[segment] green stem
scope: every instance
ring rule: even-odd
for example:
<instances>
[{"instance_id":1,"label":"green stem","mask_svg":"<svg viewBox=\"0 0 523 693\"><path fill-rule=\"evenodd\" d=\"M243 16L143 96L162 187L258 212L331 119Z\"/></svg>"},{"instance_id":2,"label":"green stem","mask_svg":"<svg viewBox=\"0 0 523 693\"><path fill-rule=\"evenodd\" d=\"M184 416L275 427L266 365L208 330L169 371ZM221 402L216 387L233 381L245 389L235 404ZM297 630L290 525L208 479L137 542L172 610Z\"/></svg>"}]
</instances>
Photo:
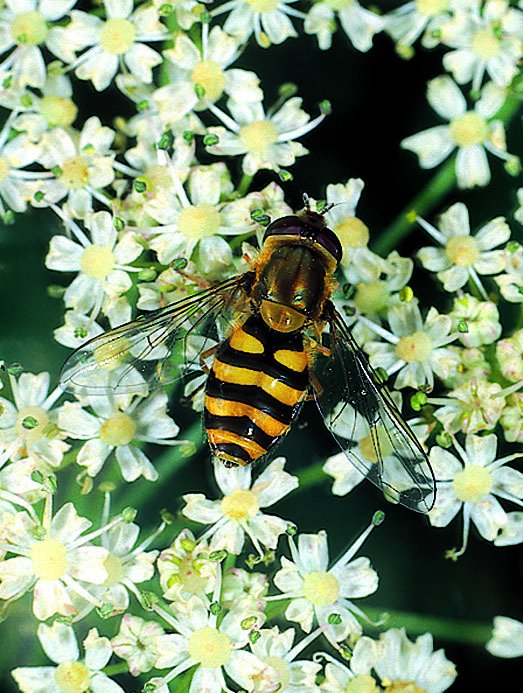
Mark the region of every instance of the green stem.
<instances>
[{"instance_id":1,"label":"green stem","mask_svg":"<svg viewBox=\"0 0 523 693\"><path fill-rule=\"evenodd\" d=\"M428 184L400 214L373 244L373 251L383 256L388 254L405 238L410 234L415 224L416 216L426 215L434 209L439 203L455 186L456 182L455 163L456 155L453 155L439 170ZM517 96L510 94L492 120L500 120L506 125L513 119L520 109L521 101Z\"/></svg>"},{"instance_id":2,"label":"green stem","mask_svg":"<svg viewBox=\"0 0 523 693\"><path fill-rule=\"evenodd\" d=\"M385 256L394 249L405 238L410 234L416 221L416 216L422 216L431 211L448 193L454 186L456 182L455 165L455 155L439 171L429 183L400 214L393 222L373 244L373 251L380 255Z\"/></svg>"},{"instance_id":3,"label":"green stem","mask_svg":"<svg viewBox=\"0 0 523 693\"><path fill-rule=\"evenodd\" d=\"M430 632L436 640L457 643L472 646L484 647L492 634L492 625L483 623L456 619L441 616L422 614L364 606L363 609L365 614L373 623L363 623L364 632L373 636L391 628L404 628L410 637L415 637ZM268 602L265 611L268 622L283 615L290 601L286 600Z\"/></svg>"},{"instance_id":4,"label":"green stem","mask_svg":"<svg viewBox=\"0 0 523 693\"><path fill-rule=\"evenodd\" d=\"M242 178L237 188L238 197L242 197L247 194L250 186L253 179L253 175L243 174Z\"/></svg>"},{"instance_id":5,"label":"green stem","mask_svg":"<svg viewBox=\"0 0 523 693\"><path fill-rule=\"evenodd\" d=\"M436 640L458 643L473 646L484 647L487 641L491 638L493 625L432 615L418 614L407 612L365 607L365 613L371 619L381 624L377 626L370 626L371 629L398 628L404 627L410 636L417 636L429 631Z\"/></svg>"}]
</instances>

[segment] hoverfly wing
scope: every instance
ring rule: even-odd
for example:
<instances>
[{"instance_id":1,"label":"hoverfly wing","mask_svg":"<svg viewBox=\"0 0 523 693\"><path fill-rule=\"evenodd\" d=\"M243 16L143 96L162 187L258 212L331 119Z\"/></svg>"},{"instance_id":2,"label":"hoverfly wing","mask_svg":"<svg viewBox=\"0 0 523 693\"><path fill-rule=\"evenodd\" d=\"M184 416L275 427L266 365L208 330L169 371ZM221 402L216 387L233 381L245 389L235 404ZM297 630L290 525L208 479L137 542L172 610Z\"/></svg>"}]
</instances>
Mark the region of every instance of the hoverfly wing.
<instances>
[{"instance_id":1,"label":"hoverfly wing","mask_svg":"<svg viewBox=\"0 0 523 693\"><path fill-rule=\"evenodd\" d=\"M73 352L66 361L62 369L60 380L62 388L77 394L146 394L148 390L175 381L190 370L200 370L199 359L202 353L222 339L221 325L229 322L229 313L245 299L242 280L245 275L239 275L208 289L203 290L106 332L88 341Z\"/></svg>"},{"instance_id":2,"label":"hoverfly wing","mask_svg":"<svg viewBox=\"0 0 523 693\"><path fill-rule=\"evenodd\" d=\"M330 322L329 356L318 355L315 362L314 371L322 389L321 393L315 393L315 398L327 426L352 464L364 475L384 492L388 499L420 512L427 512L432 508L435 498L435 478L426 454L418 440L402 416L386 387L382 384L339 313L334 309Z\"/></svg>"}]
</instances>

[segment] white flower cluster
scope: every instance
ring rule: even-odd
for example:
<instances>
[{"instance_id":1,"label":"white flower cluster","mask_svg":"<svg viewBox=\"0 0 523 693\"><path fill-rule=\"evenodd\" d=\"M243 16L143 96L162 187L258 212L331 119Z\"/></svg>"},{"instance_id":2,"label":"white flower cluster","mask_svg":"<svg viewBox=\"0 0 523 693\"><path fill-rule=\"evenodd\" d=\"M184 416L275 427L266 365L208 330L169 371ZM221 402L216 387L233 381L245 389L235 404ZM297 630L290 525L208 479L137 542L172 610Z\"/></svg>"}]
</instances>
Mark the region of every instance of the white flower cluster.
<instances>
[{"instance_id":1,"label":"white flower cluster","mask_svg":"<svg viewBox=\"0 0 523 693\"><path fill-rule=\"evenodd\" d=\"M315 35L321 50L329 49L338 23L356 51L368 51L380 31L392 37L400 54L410 57L415 43L442 50L445 74L428 82L428 102L445 123L406 138L401 145L417 154L421 168L434 168L451 156L446 178L463 189L490 183L489 153L503 160L508 174L519 173L519 158L506 152L505 125L515 110L514 93L523 52L523 9L505 0L416 0L381 14L353 0L320 0L301 10L295 0L228 0L218 3L189 0L98 0L92 12L78 0L0 0L0 105L7 114L0 130L0 216L6 225L30 207L48 209L62 229L52 237L45 263L67 285L55 290L64 301L64 324L55 330L56 341L70 349L130 319L135 309L151 311L193 294L200 286L244 272L258 252L266 220L292 213L275 181L258 190L250 189L255 175L265 169L286 181L297 158L308 154L300 139L325 120L330 104L322 101L314 118L303 109L301 98L283 88L275 105L267 105L258 75L238 65L248 43L265 49L305 33ZM363 633L372 618L356 603L378 590L378 575L368 558L356 555L381 515L334 561L330 561L327 532L298 533L292 521L266 511L300 486L279 457L262 470L214 468L217 497L185 492L180 517L168 516L144 540L131 507L111 513L111 499L148 498L157 491L135 492L143 483L151 490L173 460L180 466L194 449L194 441L180 438L165 391L115 394L103 366L94 374L106 394L65 396L46 373L32 374L0 362L5 396L0 397L0 600L26 614L52 666L16 666L11 673L20 690L29 693L118 693L125 689L108 675L129 672L150 692L238 690L281 693L417 691L440 693L453 684L457 670L426 632L413 641L402 628L390 627L374 639ZM370 228L355 214L364 182L356 178L326 186L327 222L343 244L342 281L334 299L375 369L394 377L392 399L401 407L404 388L416 389L411 427L428 448L438 493L428 520L438 528L463 514L462 546L448 553L454 559L466 550L472 521L481 537L499 547L523 542L523 503L523 474L508 464L522 455L509 445L523 442L523 330L507 326L500 315L504 303L523 304L523 247L513 240L505 215L477 222L461 201L449 206L435 227L413 209L413 219L440 245L421 248L417 256L427 278L434 272L445 297L427 310L409 287L415 263L394 250L384 258L369 249ZM74 97L80 80L96 91L119 96L135 114L104 125L97 114L80 112ZM496 656L511 657L522 654L523 624L500 615L487 648ZM335 425L370 467L377 447L349 405ZM345 495L363 479L342 453L327 459L322 471L334 478L333 495ZM389 439L379 440L387 477L399 473ZM523 190L513 219L523 224ZM168 526L171 535L157 548L150 548ZM103 494L103 507L93 501L95 483ZM107 669L113 655L122 661Z\"/></svg>"}]
</instances>

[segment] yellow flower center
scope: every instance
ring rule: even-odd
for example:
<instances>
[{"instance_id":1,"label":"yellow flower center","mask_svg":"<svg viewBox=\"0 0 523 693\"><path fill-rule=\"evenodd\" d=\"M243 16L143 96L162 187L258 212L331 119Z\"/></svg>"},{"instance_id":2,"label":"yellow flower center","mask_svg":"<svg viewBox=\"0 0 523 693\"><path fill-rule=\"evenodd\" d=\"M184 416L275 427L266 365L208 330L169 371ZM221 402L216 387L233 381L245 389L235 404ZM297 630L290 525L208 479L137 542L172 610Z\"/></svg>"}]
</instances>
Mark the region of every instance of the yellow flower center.
<instances>
[{"instance_id":1,"label":"yellow flower center","mask_svg":"<svg viewBox=\"0 0 523 693\"><path fill-rule=\"evenodd\" d=\"M426 332L420 331L401 338L395 348L396 355L401 359L407 363L416 362L427 360L431 353L432 347L432 343Z\"/></svg>"},{"instance_id":2,"label":"yellow flower center","mask_svg":"<svg viewBox=\"0 0 523 693\"><path fill-rule=\"evenodd\" d=\"M239 133L240 138L247 151L247 152L262 155L277 141L278 134L275 126L270 122L266 120L260 120L241 127Z\"/></svg>"},{"instance_id":3,"label":"yellow flower center","mask_svg":"<svg viewBox=\"0 0 523 693\"><path fill-rule=\"evenodd\" d=\"M279 4L279 0L247 0L248 3L256 13L272 12L276 10Z\"/></svg>"},{"instance_id":4,"label":"yellow flower center","mask_svg":"<svg viewBox=\"0 0 523 693\"><path fill-rule=\"evenodd\" d=\"M120 558L113 554L109 553L104 561L104 567L107 572L107 577L103 585L106 587L120 583L124 576L122 563Z\"/></svg>"},{"instance_id":5,"label":"yellow flower center","mask_svg":"<svg viewBox=\"0 0 523 693\"><path fill-rule=\"evenodd\" d=\"M416 8L419 14L428 17L436 16L446 10L450 4L450 0L416 0Z\"/></svg>"},{"instance_id":6,"label":"yellow flower center","mask_svg":"<svg viewBox=\"0 0 523 693\"><path fill-rule=\"evenodd\" d=\"M4 180L9 175L10 171L10 166L8 160L4 157L0 156L0 181Z\"/></svg>"},{"instance_id":7,"label":"yellow flower center","mask_svg":"<svg viewBox=\"0 0 523 693\"><path fill-rule=\"evenodd\" d=\"M363 248L367 246L369 239L369 230L365 223L357 217L351 216L347 216L342 221L334 230L340 241L343 247L356 248Z\"/></svg>"},{"instance_id":8,"label":"yellow flower center","mask_svg":"<svg viewBox=\"0 0 523 693\"><path fill-rule=\"evenodd\" d=\"M99 280L105 279L113 269L115 264L115 260L112 252L109 246L103 245L89 245L83 252L80 261L80 267L82 272L92 279Z\"/></svg>"},{"instance_id":9,"label":"yellow flower center","mask_svg":"<svg viewBox=\"0 0 523 693\"><path fill-rule=\"evenodd\" d=\"M380 311L387 307L390 299L390 294L387 283L382 280L377 280L369 283L360 283L356 285L356 292L354 298L354 302L358 311L365 313L375 313Z\"/></svg>"},{"instance_id":10,"label":"yellow flower center","mask_svg":"<svg viewBox=\"0 0 523 693\"><path fill-rule=\"evenodd\" d=\"M191 79L195 85L200 85L205 90L205 99L209 101L216 101L222 94L225 84L225 77L222 69L215 61L207 60L197 63L191 74Z\"/></svg>"},{"instance_id":11,"label":"yellow flower center","mask_svg":"<svg viewBox=\"0 0 523 693\"><path fill-rule=\"evenodd\" d=\"M235 489L232 493L224 497L221 502L221 509L222 513L232 519L243 520L249 517L253 517L259 512L259 505L257 496L252 491L239 489Z\"/></svg>"},{"instance_id":12,"label":"yellow flower center","mask_svg":"<svg viewBox=\"0 0 523 693\"><path fill-rule=\"evenodd\" d=\"M425 689L418 687L414 682L408 681L392 681L389 679L384 678L381 682L382 686L384 686L386 693L428 693Z\"/></svg>"},{"instance_id":13,"label":"yellow flower center","mask_svg":"<svg viewBox=\"0 0 523 693\"><path fill-rule=\"evenodd\" d=\"M49 418L47 412L40 407L34 406L29 406L20 409L17 415L16 428L18 435L22 436L25 441L34 442L44 437L46 432L46 428L49 423Z\"/></svg>"},{"instance_id":14,"label":"yellow flower center","mask_svg":"<svg viewBox=\"0 0 523 693\"><path fill-rule=\"evenodd\" d=\"M492 485L492 476L490 471L484 467L477 465L469 465L455 475L453 482L453 488L457 498L464 502L477 502L490 492Z\"/></svg>"},{"instance_id":15,"label":"yellow flower center","mask_svg":"<svg viewBox=\"0 0 523 693\"><path fill-rule=\"evenodd\" d=\"M321 607L335 603L339 596L340 588L338 580L331 574L325 571L317 571L307 574L304 578L302 588L302 596L315 606Z\"/></svg>"},{"instance_id":16,"label":"yellow flower center","mask_svg":"<svg viewBox=\"0 0 523 693\"><path fill-rule=\"evenodd\" d=\"M499 41L490 29L484 29L479 31L473 36L472 43L472 50L475 52L477 56L483 59L488 60L496 56L500 50L500 43Z\"/></svg>"},{"instance_id":17,"label":"yellow flower center","mask_svg":"<svg viewBox=\"0 0 523 693\"><path fill-rule=\"evenodd\" d=\"M144 174L139 176L138 180L146 183L147 192L148 196L154 196L161 192L172 188L173 182L169 170L166 166L154 165L149 168Z\"/></svg>"},{"instance_id":18,"label":"yellow flower center","mask_svg":"<svg viewBox=\"0 0 523 693\"><path fill-rule=\"evenodd\" d=\"M52 581L57 580L65 574L67 567L67 553L64 544L56 538L48 537L40 541L36 541L31 548L29 555L31 559L33 572L39 579Z\"/></svg>"},{"instance_id":19,"label":"yellow flower center","mask_svg":"<svg viewBox=\"0 0 523 693\"><path fill-rule=\"evenodd\" d=\"M184 588L193 593L197 594L201 594L205 592L206 583L206 579L202 577L193 559L188 557L181 560L178 566L178 573L176 575L179 581L183 584Z\"/></svg>"},{"instance_id":20,"label":"yellow flower center","mask_svg":"<svg viewBox=\"0 0 523 693\"><path fill-rule=\"evenodd\" d=\"M75 103L69 98L50 95L42 96L40 103L40 112L50 126L65 127L69 127L76 119L78 109Z\"/></svg>"},{"instance_id":21,"label":"yellow flower center","mask_svg":"<svg viewBox=\"0 0 523 693\"><path fill-rule=\"evenodd\" d=\"M16 16L11 23L11 35L15 42L22 45L38 45L44 42L47 38L49 29L43 15L37 11L29 11Z\"/></svg>"},{"instance_id":22,"label":"yellow flower center","mask_svg":"<svg viewBox=\"0 0 523 693\"><path fill-rule=\"evenodd\" d=\"M376 448L376 440L374 435L370 435L363 438L358 441L362 456L368 461L372 463L377 463ZM395 450L385 429L381 426L376 428L378 440L379 451L383 459L390 455Z\"/></svg>"},{"instance_id":23,"label":"yellow flower center","mask_svg":"<svg viewBox=\"0 0 523 693\"><path fill-rule=\"evenodd\" d=\"M379 693L379 689L373 677L368 674L362 674L350 679L348 684L345 688L345 693Z\"/></svg>"},{"instance_id":24,"label":"yellow flower center","mask_svg":"<svg viewBox=\"0 0 523 693\"><path fill-rule=\"evenodd\" d=\"M84 187L88 180L88 163L85 157L79 155L66 160L61 166L60 181L64 186L70 189L80 189Z\"/></svg>"},{"instance_id":25,"label":"yellow flower center","mask_svg":"<svg viewBox=\"0 0 523 693\"><path fill-rule=\"evenodd\" d=\"M276 671L280 685L278 690L285 691L289 686L291 682L291 676L288 664L283 658L274 656L264 657L263 661L269 666Z\"/></svg>"},{"instance_id":26,"label":"yellow flower center","mask_svg":"<svg viewBox=\"0 0 523 693\"><path fill-rule=\"evenodd\" d=\"M100 45L103 50L114 55L120 55L126 53L130 48L134 42L136 37L136 28L130 21L124 18L110 18L105 23L100 33Z\"/></svg>"},{"instance_id":27,"label":"yellow flower center","mask_svg":"<svg viewBox=\"0 0 523 693\"><path fill-rule=\"evenodd\" d=\"M226 635L221 633L215 628L207 626L196 631L190 636L188 646L190 657L205 668L214 668L222 666L228 661L232 649L230 640Z\"/></svg>"},{"instance_id":28,"label":"yellow flower center","mask_svg":"<svg viewBox=\"0 0 523 693\"><path fill-rule=\"evenodd\" d=\"M184 208L181 212L178 219L178 230L187 238L193 240L201 239L215 234L220 229L220 215L217 209L211 205L204 202Z\"/></svg>"},{"instance_id":29,"label":"yellow flower center","mask_svg":"<svg viewBox=\"0 0 523 693\"><path fill-rule=\"evenodd\" d=\"M452 236L447 242L445 248L445 253L450 261L454 264L461 267L468 267L473 266L478 259L480 255L477 242L472 236Z\"/></svg>"},{"instance_id":30,"label":"yellow flower center","mask_svg":"<svg viewBox=\"0 0 523 693\"><path fill-rule=\"evenodd\" d=\"M55 681L62 693L83 693L89 690L90 686L90 674L85 664L77 661L59 663L54 673Z\"/></svg>"},{"instance_id":31,"label":"yellow flower center","mask_svg":"<svg viewBox=\"0 0 523 693\"><path fill-rule=\"evenodd\" d=\"M486 120L478 114L474 112L468 112L451 121L450 126L450 135L458 147L465 147L482 143L488 138L488 126Z\"/></svg>"},{"instance_id":32,"label":"yellow flower center","mask_svg":"<svg viewBox=\"0 0 523 693\"><path fill-rule=\"evenodd\" d=\"M136 425L132 418L123 412L119 412L106 420L101 427L100 432L100 439L109 446L120 446L130 444L136 433Z\"/></svg>"}]
</instances>

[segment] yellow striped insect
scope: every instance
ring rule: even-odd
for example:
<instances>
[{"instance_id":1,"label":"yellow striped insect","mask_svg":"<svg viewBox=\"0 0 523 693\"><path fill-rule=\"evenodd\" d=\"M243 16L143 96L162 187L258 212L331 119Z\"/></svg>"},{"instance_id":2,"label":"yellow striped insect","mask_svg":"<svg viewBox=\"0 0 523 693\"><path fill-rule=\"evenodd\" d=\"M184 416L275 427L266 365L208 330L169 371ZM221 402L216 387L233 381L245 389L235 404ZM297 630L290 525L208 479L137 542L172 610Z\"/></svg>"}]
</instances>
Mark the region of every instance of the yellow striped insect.
<instances>
[{"instance_id":1,"label":"yellow striped insect","mask_svg":"<svg viewBox=\"0 0 523 693\"><path fill-rule=\"evenodd\" d=\"M198 343L197 352L213 356L205 383L204 424L212 454L227 466L250 465L271 451L288 431L307 397L314 398L325 422L352 463L390 498L415 510L426 511L433 506L435 495L434 477L423 448L403 418L387 390L379 381L331 299L335 285L334 274L343 254L339 239L325 224L324 216L306 208L303 212L275 220L267 227L259 256L248 271L107 332L85 343L68 358L62 372L62 386L80 393L145 393L148 388L168 383L195 369L194 341ZM355 442L355 431L366 431L370 454L364 454ZM352 432L340 434L340 420L352 421Z\"/></svg>"}]
</instances>

